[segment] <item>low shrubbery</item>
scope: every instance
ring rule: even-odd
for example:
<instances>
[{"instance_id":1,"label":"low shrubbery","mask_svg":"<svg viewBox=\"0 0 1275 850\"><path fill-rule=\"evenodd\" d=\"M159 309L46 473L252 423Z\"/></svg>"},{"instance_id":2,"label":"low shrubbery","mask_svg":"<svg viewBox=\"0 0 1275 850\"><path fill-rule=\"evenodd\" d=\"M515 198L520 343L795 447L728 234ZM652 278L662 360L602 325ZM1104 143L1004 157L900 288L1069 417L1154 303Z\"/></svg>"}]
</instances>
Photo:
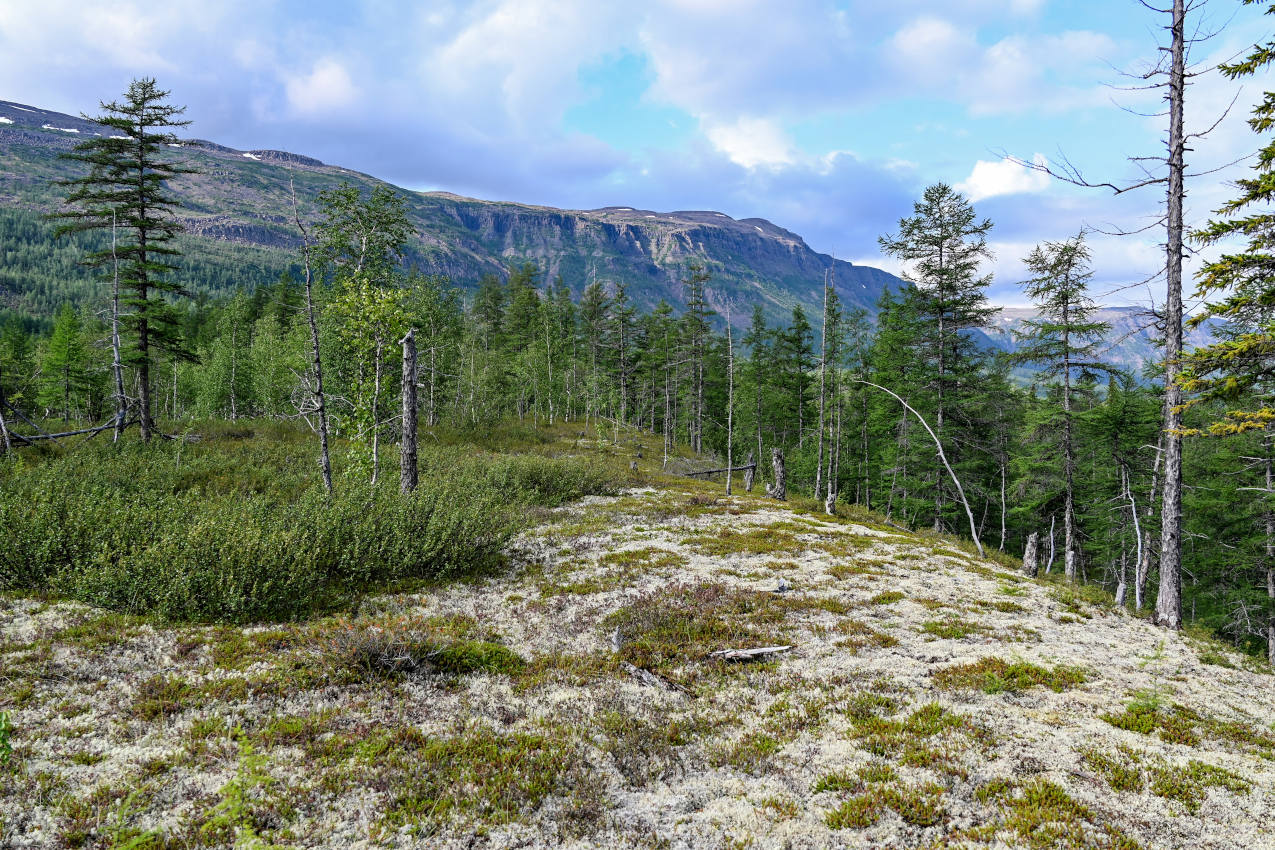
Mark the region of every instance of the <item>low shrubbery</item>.
<instances>
[{"instance_id":1,"label":"low shrubbery","mask_svg":"<svg viewBox=\"0 0 1275 850\"><path fill-rule=\"evenodd\" d=\"M528 505L557 505L582 495L612 490L609 474L583 460L511 455L495 456L455 447L437 447L421 452L422 485L412 496L401 496L393 479L374 489L357 477L340 477L331 499L319 487L313 445L301 435L272 428L265 433L221 432L195 443L95 445L57 456L25 459L0 471L0 525L6 538L0 549L0 590L28 589L47 591L118 611L156 614L167 619L245 621L294 618L328 606L354 592L407 580L442 580L484 571L499 563L503 547L522 524Z\"/></svg>"}]
</instances>

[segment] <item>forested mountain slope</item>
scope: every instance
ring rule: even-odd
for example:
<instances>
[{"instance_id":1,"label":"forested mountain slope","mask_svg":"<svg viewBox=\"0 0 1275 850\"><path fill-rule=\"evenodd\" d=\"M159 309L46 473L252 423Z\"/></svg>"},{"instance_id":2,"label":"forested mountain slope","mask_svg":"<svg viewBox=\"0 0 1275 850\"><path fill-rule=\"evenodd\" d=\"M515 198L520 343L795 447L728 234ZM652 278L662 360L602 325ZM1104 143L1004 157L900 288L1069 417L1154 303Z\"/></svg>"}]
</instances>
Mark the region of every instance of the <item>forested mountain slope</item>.
<instances>
[{"instance_id":1,"label":"forested mountain slope","mask_svg":"<svg viewBox=\"0 0 1275 850\"><path fill-rule=\"evenodd\" d=\"M685 306L682 282L688 261L702 262L713 275L708 291L710 305L742 326L755 303L761 303L772 320L785 319L795 304L817 313L825 271L831 270L844 304L871 309L885 287L898 284L897 278L878 269L850 264L814 251L797 235L760 218L737 220L712 211L658 212L619 207L582 211L470 199L446 193L403 191L413 230L405 251L407 262L470 289L485 274L506 275L513 264L533 260L550 281L560 276L577 295L593 280L627 283L636 306L649 310L663 298L679 309ZM185 206L181 219L187 228L184 284L217 293L270 281L298 261L299 236L292 222L291 179L305 219L313 218L317 193L347 180L367 189L382 181L296 154L269 150L241 151L197 140L174 156L201 173L174 182L172 189ZM55 182L75 175L77 166L57 158L91 133L110 132L93 122L0 100L0 235L6 250L0 274L0 305L21 314L48 317L68 293L83 301L91 286L87 274L73 264L79 250L50 241L50 228L38 216L59 207L64 192Z\"/></svg>"},{"instance_id":2,"label":"forested mountain slope","mask_svg":"<svg viewBox=\"0 0 1275 850\"><path fill-rule=\"evenodd\" d=\"M165 626L72 603L0 596L0 658L7 680L16 772L0 772L0 841L7 846L150 846L433 847L814 847L1275 848L1275 703L1269 675L1220 645L1156 628L1084 589L1020 576L1009 558L981 559L953 537L907 533L856 507L831 517L752 494L721 495L721 485L661 476L654 442L579 440L564 429L539 451L639 464L626 494L593 498L549 513L509 549L513 570L485 580L367 598L348 615L270 626ZM725 663L711 652L771 646L789 647L759 662Z\"/></svg>"}]
</instances>

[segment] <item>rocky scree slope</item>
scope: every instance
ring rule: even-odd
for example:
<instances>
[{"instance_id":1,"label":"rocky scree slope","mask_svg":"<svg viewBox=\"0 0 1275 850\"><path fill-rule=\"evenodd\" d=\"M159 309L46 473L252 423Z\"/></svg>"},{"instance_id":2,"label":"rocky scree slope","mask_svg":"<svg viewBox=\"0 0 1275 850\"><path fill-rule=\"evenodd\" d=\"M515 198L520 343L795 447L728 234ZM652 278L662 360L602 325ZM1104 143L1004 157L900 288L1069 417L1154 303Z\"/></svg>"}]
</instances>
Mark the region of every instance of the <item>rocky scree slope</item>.
<instances>
[{"instance_id":1,"label":"rocky scree slope","mask_svg":"<svg viewBox=\"0 0 1275 850\"><path fill-rule=\"evenodd\" d=\"M0 706L11 718L12 765L0 773L0 844L7 847L276 845L302 847L815 847L1275 848L1275 700L1271 676L1219 645L1163 632L1087 593L1017 575L1006 563L978 559L956 540L902 533L864 512L831 518L752 495L722 496L715 486L666 480L645 468L655 486L562 508L519 542L509 574L472 583L367 598L351 614L285 625L168 627L71 604L0 596ZM727 663L710 655L720 649L791 646L761 663Z\"/></svg>"}]
</instances>

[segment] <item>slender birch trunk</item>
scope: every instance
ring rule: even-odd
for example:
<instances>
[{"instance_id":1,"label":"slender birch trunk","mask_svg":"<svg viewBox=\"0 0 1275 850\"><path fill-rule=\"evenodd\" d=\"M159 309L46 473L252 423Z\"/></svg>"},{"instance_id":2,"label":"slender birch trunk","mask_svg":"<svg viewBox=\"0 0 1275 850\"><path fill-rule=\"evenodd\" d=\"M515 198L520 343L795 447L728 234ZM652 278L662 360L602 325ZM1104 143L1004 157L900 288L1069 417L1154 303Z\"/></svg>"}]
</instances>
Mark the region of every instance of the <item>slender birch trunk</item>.
<instances>
[{"instance_id":1,"label":"slender birch trunk","mask_svg":"<svg viewBox=\"0 0 1275 850\"><path fill-rule=\"evenodd\" d=\"M115 388L116 406L116 415L113 433L113 442L118 443L123 433L127 404L125 394L119 325L120 292L119 287L119 265L117 253L117 225L115 209L112 209L112 256L113 268L111 324L112 368Z\"/></svg>"},{"instance_id":2,"label":"slender birch trunk","mask_svg":"<svg viewBox=\"0 0 1275 850\"><path fill-rule=\"evenodd\" d=\"M329 443L329 429L323 384L320 342L313 296L313 274L310 261L308 233L300 221L293 181L290 176L290 184L295 222L302 237L302 247L306 312L311 338L311 360L314 373L314 381L311 387L311 394L319 425L318 429L320 440L320 467L325 489L328 495L332 495L333 487Z\"/></svg>"},{"instance_id":3,"label":"slender birch trunk","mask_svg":"<svg viewBox=\"0 0 1275 850\"><path fill-rule=\"evenodd\" d=\"M379 438L380 434L379 411L379 398L381 391L382 362L384 343L379 334L375 340L374 363L374 385L371 403L372 451L372 462L371 485L375 488L379 475Z\"/></svg>"}]
</instances>

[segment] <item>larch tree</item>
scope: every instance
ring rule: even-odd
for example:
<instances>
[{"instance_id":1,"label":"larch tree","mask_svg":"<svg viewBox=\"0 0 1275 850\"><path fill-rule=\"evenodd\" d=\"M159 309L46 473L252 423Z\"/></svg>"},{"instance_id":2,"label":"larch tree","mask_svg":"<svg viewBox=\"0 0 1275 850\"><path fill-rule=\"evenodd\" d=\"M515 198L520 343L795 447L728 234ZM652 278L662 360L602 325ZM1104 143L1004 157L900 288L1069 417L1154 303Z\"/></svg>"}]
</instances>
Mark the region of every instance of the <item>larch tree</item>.
<instances>
[{"instance_id":1,"label":"larch tree","mask_svg":"<svg viewBox=\"0 0 1275 850\"><path fill-rule=\"evenodd\" d=\"M980 359L968 331L985 326L995 309L989 306L984 291L991 281L990 275L979 275L980 264L992 257L986 238L993 225L989 219L978 220L972 205L961 193L940 182L925 189L922 199L914 204L914 215L900 220L898 233L880 237L882 251L907 263L903 278L913 284L912 305L929 330L920 337L917 352L921 359L915 366L926 373L933 397L934 431L941 444L948 445L951 418L969 399L972 373L977 371ZM936 469L935 529L942 528L943 504L943 482L941 471Z\"/></svg>"},{"instance_id":2,"label":"larch tree","mask_svg":"<svg viewBox=\"0 0 1275 850\"><path fill-rule=\"evenodd\" d=\"M1109 369L1099 359L1098 345L1110 326L1093 318L1097 307L1087 294L1087 286L1092 276L1089 251L1082 235L1060 242L1047 242L1035 248L1023 261L1032 277L1022 284L1038 310L1037 318L1026 322L1015 359L1019 362L1039 365L1042 374L1061 380L1060 441L1063 464L1064 507L1063 511L1065 575L1069 581L1076 582L1079 549L1077 541L1075 499L1076 447L1073 405L1073 382L1077 373L1088 374Z\"/></svg>"},{"instance_id":3,"label":"larch tree","mask_svg":"<svg viewBox=\"0 0 1275 850\"><path fill-rule=\"evenodd\" d=\"M87 138L64 157L89 167L86 175L59 183L69 189L65 202L68 208L53 217L62 222L55 231L59 235L94 230L112 232L111 247L90 251L83 261L94 268L110 268L123 308L118 320L128 337L122 360L137 370L139 393L139 419L143 441L154 435L152 366L159 352L184 360L191 357L182 339L178 317L169 298L189 294L185 287L172 279L179 250L171 244L182 228L173 213L181 205L167 183L175 177L194 172L165 155L167 147L181 144L171 130L190 124L180 118L186 109L167 102L170 92L159 89L153 77L133 80L122 100L100 104L104 114L90 119L113 130L112 134Z\"/></svg>"},{"instance_id":4,"label":"larch tree","mask_svg":"<svg viewBox=\"0 0 1275 850\"><path fill-rule=\"evenodd\" d=\"M69 302L65 302L54 322L48 344L41 359L41 386L39 399L46 408L60 410L62 419L68 421L73 418L72 413L80 410L79 399L89 394L94 383L90 368L90 354L85 344L83 324L79 316ZM73 407L73 398L77 403Z\"/></svg>"},{"instance_id":5,"label":"larch tree","mask_svg":"<svg viewBox=\"0 0 1275 850\"><path fill-rule=\"evenodd\" d=\"M701 264L693 262L688 266L688 277L684 282L686 297L686 310L682 317L683 335L687 352L687 363L690 373L688 431L691 448L698 454L703 451L703 432L705 413L705 374L708 340L711 330L709 320L714 314L708 305L705 286L710 277L709 273Z\"/></svg>"}]
</instances>

